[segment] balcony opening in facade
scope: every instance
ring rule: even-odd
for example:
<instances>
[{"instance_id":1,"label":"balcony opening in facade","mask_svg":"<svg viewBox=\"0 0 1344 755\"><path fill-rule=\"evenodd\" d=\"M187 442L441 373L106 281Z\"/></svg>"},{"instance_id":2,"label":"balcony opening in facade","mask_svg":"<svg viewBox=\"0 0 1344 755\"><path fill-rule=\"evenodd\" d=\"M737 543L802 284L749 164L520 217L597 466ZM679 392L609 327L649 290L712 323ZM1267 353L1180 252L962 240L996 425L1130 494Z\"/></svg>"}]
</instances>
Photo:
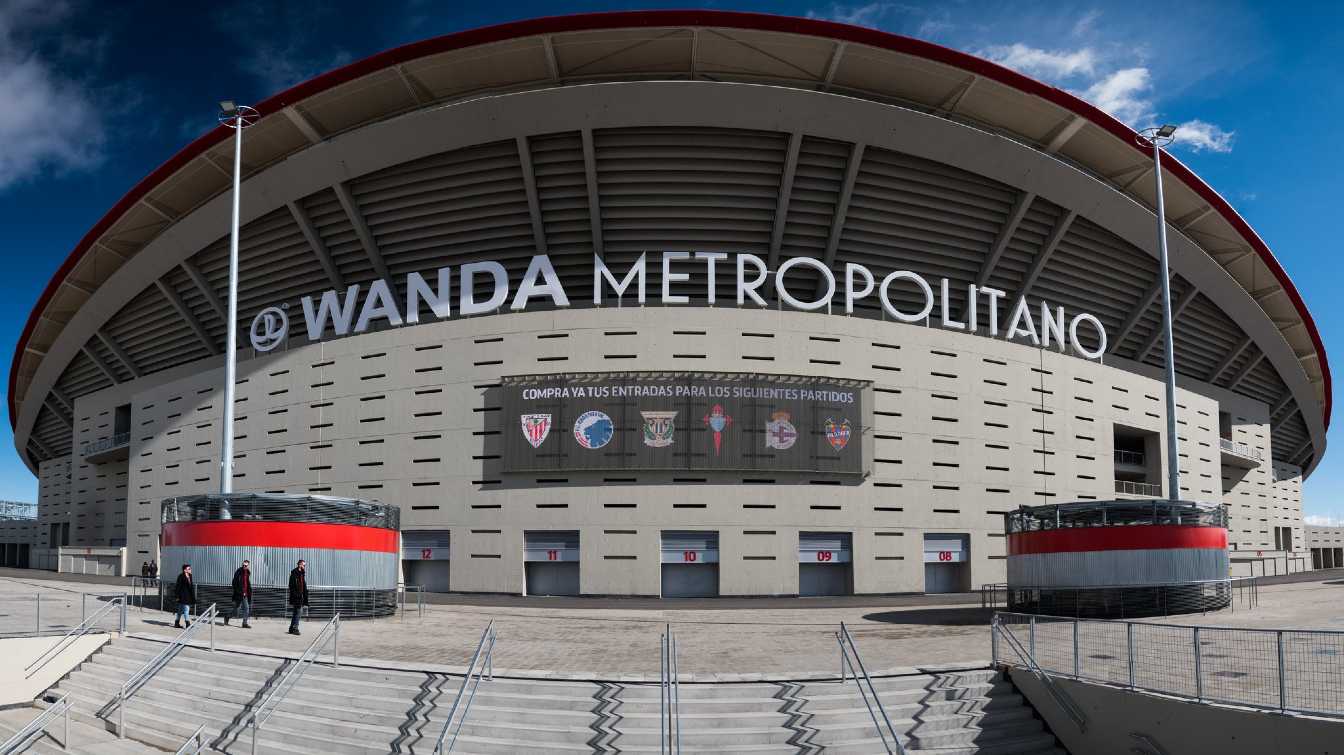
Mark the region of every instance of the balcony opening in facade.
<instances>
[{"instance_id":1,"label":"balcony opening in facade","mask_svg":"<svg viewBox=\"0 0 1344 755\"><path fill-rule=\"evenodd\" d=\"M1162 473L1161 440L1158 432L1116 425L1114 429L1114 468L1115 490L1117 494L1127 496L1162 497Z\"/></svg>"}]
</instances>

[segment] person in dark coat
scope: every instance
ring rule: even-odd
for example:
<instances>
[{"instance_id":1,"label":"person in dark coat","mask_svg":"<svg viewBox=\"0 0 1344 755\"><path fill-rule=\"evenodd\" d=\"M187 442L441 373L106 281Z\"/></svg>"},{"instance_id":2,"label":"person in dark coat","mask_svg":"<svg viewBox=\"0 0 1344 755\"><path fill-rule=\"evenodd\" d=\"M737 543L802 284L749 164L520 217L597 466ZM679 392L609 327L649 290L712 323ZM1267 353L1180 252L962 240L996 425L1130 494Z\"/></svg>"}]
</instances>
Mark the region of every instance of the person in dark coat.
<instances>
[{"instance_id":1,"label":"person in dark coat","mask_svg":"<svg viewBox=\"0 0 1344 755\"><path fill-rule=\"evenodd\" d=\"M241 612L242 628L251 628L249 624L252 589L250 579L250 560L244 560L241 565L235 572L232 582L232 596L233 608L230 614L225 616L224 625L229 625L231 618Z\"/></svg>"},{"instance_id":2,"label":"person in dark coat","mask_svg":"<svg viewBox=\"0 0 1344 755\"><path fill-rule=\"evenodd\" d=\"M158 567L156 561L151 560L149 567L149 575L151 579L157 579L158 573Z\"/></svg>"},{"instance_id":3,"label":"person in dark coat","mask_svg":"<svg viewBox=\"0 0 1344 755\"><path fill-rule=\"evenodd\" d=\"M294 635L301 635L298 627L301 610L309 605L309 593L306 581L306 564L305 560L299 560L296 567L290 573L288 589L289 593L288 600L291 611L291 620L288 632Z\"/></svg>"},{"instance_id":4,"label":"person in dark coat","mask_svg":"<svg viewBox=\"0 0 1344 755\"><path fill-rule=\"evenodd\" d=\"M177 612L175 615L174 628L182 628L181 621L185 619L190 622L191 607L196 604L196 593L190 564L184 564L176 582L176 597L178 604Z\"/></svg>"},{"instance_id":5,"label":"person in dark coat","mask_svg":"<svg viewBox=\"0 0 1344 755\"><path fill-rule=\"evenodd\" d=\"M149 578L149 569L148 562L142 562L141 574L142 578Z\"/></svg>"}]
</instances>

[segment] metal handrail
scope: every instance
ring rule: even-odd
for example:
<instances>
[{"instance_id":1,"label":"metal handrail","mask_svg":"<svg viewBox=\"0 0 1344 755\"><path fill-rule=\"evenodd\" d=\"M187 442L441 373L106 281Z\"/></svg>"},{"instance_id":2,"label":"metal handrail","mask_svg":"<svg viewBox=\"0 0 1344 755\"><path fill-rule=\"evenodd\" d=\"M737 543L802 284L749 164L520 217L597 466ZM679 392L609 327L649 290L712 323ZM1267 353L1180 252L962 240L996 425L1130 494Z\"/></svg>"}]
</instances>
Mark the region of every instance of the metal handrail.
<instances>
[{"instance_id":1,"label":"metal handrail","mask_svg":"<svg viewBox=\"0 0 1344 755\"><path fill-rule=\"evenodd\" d=\"M1124 449L1114 449L1114 462L1119 463L1141 466L1145 465L1146 457L1144 452L1133 451Z\"/></svg>"},{"instance_id":2,"label":"metal handrail","mask_svg":"<svg viewBox=\"0 0 1344 755\"><path fill-rule=\"evenodd\" d=\"M181 651L187 641L203 624L209 626L210 652L214 652L214 620L217 616L217 604L212 604L194 619L158 654L141 667L122 684L116 696L107 702L97 713L98 717L106 718L114 708L118 711L117 733L119 738L125 738L124 714L127 700L139 690L155 674L169 663L176 654Z\"/></svg>"},{"instance_id":3,"label":"metal handrail","mask_svg":"<svg viewBox=\"0 0 1344 755\"><path fill-rule=\"evenodd\" d=\"M451 752L467 718L477 688L482 678L493 680L493 651L496 641L496 633L492 619L484 630L461 685L456 695L448 716L433 748L434 755L441 755ZM460 719L456 718L456 714L465 693L468 701ZM454 734L445 748L444 741L451 729ZM452 728L456 719L456 728Z\"/></svg>"},{"instance_id":4,"label":"metal handrail","mask_svg":"<svg viewBox=\"0 0 1344 755\"><path fill-rule=\"evenodd\" d=\"M1220 449L1235 454L1257 460L1263 460L1263 455L1261 450L1257 448L1252 448L1247 442L1234 441L1227 438L1220 438Z\"/></svg>"},{"instance_id":5,"label":"metal handrail","mask_svg":"<svg viewBox=\"0 0 1344 755\"><path fill-rule=\"evenodd\" d=\"M9 755L22 752L36 739L44 733L49 723L58 716L64 716L63 735L59 742L63 750L70 750L69 725L69 713L72 706L68 693L66 693L7 740L0 744L0 755Z\"/></svg>"},{"instance_id":6,"label":"metal handrail","mask_svg":"<svg viewBox=\"0 0 1344 755\"><path fill-rule=\"evenodd\" d=\"M1161 485L1157 483L1140 482L1116 479L1115 482L1115 492L1120 494L1146 496L1160 497L1162 493Z\"/></svg>"},{"instance_id":7,"label":"metal handrail","mask_svg":"<svg viewBox=\"0 0 1344 755\"><path fill-rule=\"evenodd\" d=\"M661 673L660 686L660 753L668 753L677 755L681 752L680 739L680 698L678 657L675 635L669 622L660 638L661 648L660 669Z\"/></svg>"},{"instance_id":8,"label":"metal handrail","mask_svg":"<svg viewBox=\"0 0 1344 755\"><path fill-rule=\"evenodd\" d=\"M397 590L399 594L401 605L401 615L404 620L405 616L409 592L415 592L417 598L416 605L419 618L423 619L424 611L424 597L425 591L423 585L412 585L399 583Z\"/></svg>"},{"instance_id":9,"label":"metal handrail","mask_svg":"<svg viewBox=\"0 0 1344 755\"><path fill-rule=\"evenodd\" d=\"M85 444L81 447L81 457L86 456L114 449L129 444L130 433L128 431L115 434L108 438L105 438Z\"/></svg>"},{"instance_id":10,"label":"metal handrail","mask_svg":"<svg viewBox=\"0 0 1344 755\"><path fill-rule=\"evenodd\" d=\"M125 613L126 595L123 594L112 598L101 608L92 615L86 618L78 625L68 631L64 636L25 667L26 678L29 678L81 637L88 633L113 607L121 606L122 614L119 626L121 630L125 630Z\"/></svg>"},{"instance_id":11,"label":"metal handrail","mask_svg":"<svg viewBox=\"0 0 1344 755\"><path fill-rule=\"evenodd\" d=\"M259 730L274 712L278 705L310 665L314 663L330 638L333 645L332 666L339 666L339 639L340 615L336 614L325 624L309 646L265 696L252 710L246 725L252 728L252 737L251 752L256 755Z\"/></svg>"},{"instance_id":12,"label":"metal handrail","mask_svg":"<svg viewBox=\"0 0 1344 755\"><path fill-rule=\"evenodd\" d=\"M205 724L201 724L177 750L175 755L198 755L206 749L206 739L204 735Z\"/></svg>"},{"instance_id":13,"label":"metal handrail","mask_svg":"<svg viewBox=\"0 0 1344 755\"><path fill-rule=\"evenodd\" d=\"M855 642L845 623L841 622L840 631L835 634L841 652L841 672L840 681L842 685L846 679L846 665L852 674L885 749L891 755L906 755L906 751L881 701L877 691L861 659ZM893 744L888 744L887 739L889 733ZM878 713L880 713L882 721L878 722ZM883 724L887 727L884 733Z\"/></svg>"},{"instance_id":14,"label":"metal handrail","mask_svg":"<svg viewBox=\"0 0 1344 755\"><path fill-rule=\"evenodd\" d=\"M1085 732L1087 728L1087 716L1068 693L1056 685L1052 677L1042 669L1035 659L1031 651L1022 645L1011 629L1003 626L1000 615L996 613L991 622L991 631L994 638L1004 638L1008 645L1036 677L1041 681L1051 696L1081 731ZM994 643L995 660L997 661L997 642ZM1034 628L1035 616L1031 617Z\"/></svg>"}]
</instances>

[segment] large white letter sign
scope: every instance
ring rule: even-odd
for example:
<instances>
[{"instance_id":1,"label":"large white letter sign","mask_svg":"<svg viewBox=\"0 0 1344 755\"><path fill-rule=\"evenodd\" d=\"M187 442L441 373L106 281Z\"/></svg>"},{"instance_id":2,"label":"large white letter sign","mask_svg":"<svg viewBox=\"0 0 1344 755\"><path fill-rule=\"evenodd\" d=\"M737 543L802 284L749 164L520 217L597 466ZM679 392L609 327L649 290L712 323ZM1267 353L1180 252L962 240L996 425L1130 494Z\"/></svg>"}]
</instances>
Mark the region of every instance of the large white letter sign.
<instances>
[{"instance_id":1,"label":"large white letter sign","mask_svg":"<svg viewBox=\"0 0 1344 755\"><path fill-rule=\"evenodd\" d=\"M623 297L627 288L637 278L637 304L645 304L646 294L646 253L642 253L621 281L617 282L601 257L594 254L593 292L593 304L601 305L602 301L603 280L610 285L618 297Z\"/></svg>"},{"instance_id":2,"label":"large white letter sign","mask_svg":"<svg viewBox=\"0 0 1344 755\"><path fill-rule=\"evenodd\" d=\"M312 297L302 297L302 303L309 340L319 340L325 331L328 318L332 322L334 334L342 337L349 332L360 288L357 284L348 287L344 301L338 304L338 293L334 290L327 291L322 296L316 312L314 314Z\"/></svg>"},{"instance_id":3,"label":"large white letter sign","mask_svg":"<svg viewBox=\"0 0 1344 755\"><path fill-rule=\"evenodd\" d=\"M756 255L743 253L737 256L737 271L736 278L737 304L740 306L744 304L745 298L749 296L755 303L761 307L767 306L765 301L756 293L756 289L764 284L768 275L766 263ZM746 281L746 264L751 264L757 270L757 276L751 281Z\"/></svg>"},{"instance_id":4,"label":"large white letter sign","mask_svg":"<svg viewBox=\"0 0 1344 755\"><path fill-rule=\"evenodd\" d=\"M706 284L707 288L706 295L707 299L707 303L712 304L716 303L716 261L727 259L728 254L719 252L697 252L694 258L705 260L707 280Z\"/></svg>"},{"instance_id":5,"label":"large white letter sign","mask_svg":"<svg viewBox=\"0 0 1344 755\"><path fill-rule=\"evenodd\" d=\"M909 323L921 322L927 319L932 310L934 304L932 291L929 285L921 276L909 271L895 271L886 276L882 281L879 292L880 299L886 312L899 321ZM917 286L924 298L924 303L921 309L913 314L907 314L899 311L889 299L889 287L895 280L910 280Z\"/></svg>"},{"instance_id":6,"label":"large white letter sign","mask_svg":"<svg viewBox=\"0 0 1344 755\"><path fill-rule=\"evenodd\" d=\"M960 322L953 319L950 314L950 309L949 282L947 278L941 279L941 297L940 301L941 309L941 320L943 327L953 329L966 329L967 325L965 322Z\"/></svg>"},{"instance_id":7,"label":"large white letter sign","mask_svg":"<svg viewBox=\"0 0 1344 755\"><path fill-rule=\"evenodd\" d=\"M1107 345L1107 335L1103 325L1094 315L1083 313L1075 316L1071 321L1069 327L1070 342L1078 353L1090 359L1100 359L1106 351ZM1095 351L1089 351L1082 346L1078 337L1078 327L1081 322L1086 322L1091 324L1097 332L1098 346Z\"/></svg>"},{"instance_id":8,"label":"large white letter sign","mask_svg":"<svg viewBox=\"0 0 1344 755\"><path fill-rule=\"evenodd\" d=\"M442 319L451 316L451 298L450 289L451 267L442 267L437 270L438 280L437 291L431 289L420 273L412 272L406 276L406 323L417 324L419 320L419 307L421 302L428 304L435 317Z\"/></svg>"},{"instance_id":9,"label":"large white letter sign","mask_svg":"<svg viewBox=\"0 0 1344 755\"><path fill-rule=\"evenodd\" d=\"M534 255L519 287L510 308L515 311L526 309L529 298L549 293L556 307L568 307L570 303L559 279L547 255ZM545 283L538 283L537 279L539 276L544 279Z\"/></svg>"},{"instance_id":10,"label":"large white letter sign","mask_svg":"<svg viewBox=\"0 0 1344 755\"><path fill-rule=\"evenodd\" d=\"M686 295L671 295L671 283L676 282L682 282L689 281L689 273L671 273L671 264L673 260L680 260L689 259L691 255L687 252L664 252L662 257L661 296L662 304L684 304L690 302Z\"/></svg>"},{"instance_id":11,"label":"large white letter sign","mask_svg":"<svg viewBox=\"0 0 1344 755\"><path fill-rule=\"evenodd\" d=\"M1065 316L1063 306L1058 306L1052 314L1050 305L1043 300L1040 304L1041 330L1041 347L1050 348L1052 341L1052 335L1059 350L1064 350L1067 345L1065 338Z\"/></svg>"},{"instance_id":12,"label":"large white letter sign","mask_svg":"<svg viewBox=\"0 0 1344 755\"><path fill-rule=\"evenodd\" d=\"M459 274L460 283L459 312L462 316L492 312L499 309L504 303L507 297L507 276L505 268L499 262L489 261L466 263L461 266ZM493 289L490 298L484 302L476 302L474 291L474 275L478 272L489 272L493 279Z\"/></svg>"},{"instance_id":13,"label":"large white letter sign","mask_svg":"<svg viewBox=\"0 0 1344 755\"><path fill-rule=\"evenodd\" d=\"M1030 310L1025 297L1020 297L1016 305L1005 336L1010 340L1020 335L1028 336L1033 344L1039 346L1040 342Z\"/></svg>"},{"instance_id":14,"label":"large white letter sign","mask_svg":"<svg viewBox=\"0 0 1344 755\"><path fill-rule=\"evenodd\" d=\"M875 283L873 275L865 266L854 263L846 263L845 274L846 285L845 304L845 314L853 314L854 308L854 302L871 294L875 288ZM855 289L856 272L864 281L864 287L860 290Z\"/></svg>"},{"instance_id":15,"label":"large white letter sign","mask_svg":"<svg viewBox=\"0 0 1344 755\"><path fill-rule=\"evenodd\" d=\"M387 282L381 278L372 282L366 295L361 312L355 327L355 332L362 332L368 329L371 321L376 318L385 318L392 326L400 326L402 322L402 317L395 303Z\"/></svg>"},{"instance_id":16,"label":"large white letter sign","mask_svg":"<svg viewBox=\"0 0 1344 755\"><path fill-rule=\"evenodd\" d=\"M836 282L833 274L825 264L818 260L808 257L794 257L784 262L778 269L776 273L776 290L780 299L791 307L802 310L809 311L820 309L828 305L835 292ZM815 269L823 278L826 284L825 295L814 301L808 302L798 300L789 293L785 284L786 273L798 264Z\"/></svg>"}]
</instances>

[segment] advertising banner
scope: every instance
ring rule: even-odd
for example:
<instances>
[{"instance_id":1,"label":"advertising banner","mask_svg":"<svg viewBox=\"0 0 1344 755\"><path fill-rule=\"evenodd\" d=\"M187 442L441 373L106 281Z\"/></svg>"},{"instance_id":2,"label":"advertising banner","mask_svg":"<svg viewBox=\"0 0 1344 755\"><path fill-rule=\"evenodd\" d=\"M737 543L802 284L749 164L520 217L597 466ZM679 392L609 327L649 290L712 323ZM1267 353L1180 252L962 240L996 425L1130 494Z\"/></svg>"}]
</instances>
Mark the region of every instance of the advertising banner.
<instances>
[{"instance_id":1,"label":"advertising banner","mask_svg":"<svg viewBox=\"0 0 1344 755\"><path fill-rule=\"evenodd\" d=\"M605 470L702 470L863 474L864 382L823 378L736 373L634 372L505 377L503 381L504 472Z\"/></svg>"}]
</instances>

